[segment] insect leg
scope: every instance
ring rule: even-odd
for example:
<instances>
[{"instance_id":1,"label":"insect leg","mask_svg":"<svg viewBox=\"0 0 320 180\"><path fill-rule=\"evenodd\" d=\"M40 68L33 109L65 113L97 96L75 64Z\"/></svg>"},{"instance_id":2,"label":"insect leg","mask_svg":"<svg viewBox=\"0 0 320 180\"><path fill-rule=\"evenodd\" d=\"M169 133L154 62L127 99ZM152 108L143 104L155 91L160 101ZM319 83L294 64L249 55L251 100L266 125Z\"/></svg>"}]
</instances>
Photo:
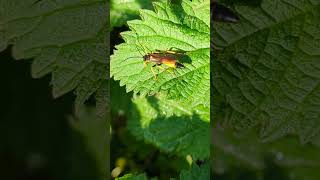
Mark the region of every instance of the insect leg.
<instances>
[{"instance_id":1,"label":"insect leg","mask_svg":"<svg viewBox=\"0 0 320 180\"><path fill-rule=\"evenodd\" d=\"M146 68L148 62L146 61L144 61L144 68Z\"/></svg>"},{"instance_id":2,"label":"insect leg","mask_svg":"<svg viewBox=\"0 0 320 180\"><path fill-rule=\"evenodd\" d=\"M163 70L164 73L166 71L172 68L169 67L167 68L163 68L163 67L159 65L158 68ZM173 72L175 71L170 72L172 71L167 71L170 73L175 76L177 75Z\"/></svg>"},{"instance_id":3,"label":"insect leg","mask_svg":"<svg viewBox=\"0 0 320 180\"><path fill-rule=\"evenodd\" d=\"M182 55L186 53L187 52L179 48L173 47L172 47L168 49L170 50L166 51L169 53L176 54L181 54Z\"/></svg>"},{"instance_id":4,"label":"insect leg","mask_svg":"<svg viewBox=\"0 0 320 180\"><path fill-rule=\"evenodd\" d=\"M176 77L176 74L174 70L176 69L169 68L173 71L171 71L169 70L170 73L175 77Z\"/></svg>"},{"instance_id":5,"label":"insect leg","mask_svg":"<svg viewBox=\"0 0 320 180\"><path fill-rule=\"evenodd\" d=\"M156 49L155 52L155 53L159 53L164 54L166 52L161 50Z\"/></svg>"},{"instance_id":6,"label":"insect leg","mask_svg":"<svg viewBox=\"0 0 320 180\"><path fill-rule=\"evenodd\" d=\"M157 75L154 71L154 69L153 68L157 65L153 65L151 68L151 70L153 74L155 80L157 80Z\"/></svg>"}]
</instances>

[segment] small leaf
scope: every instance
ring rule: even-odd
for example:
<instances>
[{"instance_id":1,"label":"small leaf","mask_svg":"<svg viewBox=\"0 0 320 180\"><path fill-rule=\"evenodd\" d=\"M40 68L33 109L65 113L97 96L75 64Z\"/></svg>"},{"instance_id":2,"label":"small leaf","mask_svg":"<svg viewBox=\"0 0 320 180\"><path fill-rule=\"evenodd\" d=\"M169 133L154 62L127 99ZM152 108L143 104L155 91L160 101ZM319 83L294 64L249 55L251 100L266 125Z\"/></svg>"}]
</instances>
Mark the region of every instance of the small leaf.
<instances>
[{"instance_id":1,"label":"small leaf","mask_svg":"<svg viewBox=\"0 0 320 180\"><path fill-rule=\"evenodd\" d=\"M182 171L180 175L180 180L209 180L210 178L210 165L209 163L205 163L199 167L198 165L194 164L192 166L190 170L189 171L185 170Z\"/></svg>"},{"instance_id":2,"label":"small leaf","mask_svg":"<svg viewBox=\"0 0 320 180\"><path fill-rule=\"evenodd\" d=\"M146 178L145 174L134 175L132 174L128 174L126 175L115 179L118 180L147 180L147 176Z\"/></svg>"},{"instance_id":3,"label":"small leaf","mask_svg":"<svg viewBox=\"0 0 320 180\"><path fill-rule=\"evenodd\" d=\"M110 20L111 27L119 27L123 25L125 25L128 20L132 20L139 17L139 10L142 9L152 9L152 2L160 1L158 0L135 0L127 1L111 0L110 4L110 17L112 17Z\"/></svg>"}]
</instances>

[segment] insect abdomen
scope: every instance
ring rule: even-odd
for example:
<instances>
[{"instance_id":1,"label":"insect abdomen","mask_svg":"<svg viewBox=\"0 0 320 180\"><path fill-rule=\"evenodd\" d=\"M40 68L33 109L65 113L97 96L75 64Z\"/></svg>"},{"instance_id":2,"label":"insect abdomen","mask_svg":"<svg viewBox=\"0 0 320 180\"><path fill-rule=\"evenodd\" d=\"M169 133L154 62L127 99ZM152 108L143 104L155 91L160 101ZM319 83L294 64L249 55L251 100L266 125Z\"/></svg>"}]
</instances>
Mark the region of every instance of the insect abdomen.
<instances>
[{"instance_id":1,"label":"insect abdomen","mask_svg":"<svg viewBox=\"0 0 320 180\"><path fill-rule=\"evenodd\" d=\"M168 59L162 59L162 63L168 66L169 67L176 68L176 60Z\"/></svg>"}]
</instances>

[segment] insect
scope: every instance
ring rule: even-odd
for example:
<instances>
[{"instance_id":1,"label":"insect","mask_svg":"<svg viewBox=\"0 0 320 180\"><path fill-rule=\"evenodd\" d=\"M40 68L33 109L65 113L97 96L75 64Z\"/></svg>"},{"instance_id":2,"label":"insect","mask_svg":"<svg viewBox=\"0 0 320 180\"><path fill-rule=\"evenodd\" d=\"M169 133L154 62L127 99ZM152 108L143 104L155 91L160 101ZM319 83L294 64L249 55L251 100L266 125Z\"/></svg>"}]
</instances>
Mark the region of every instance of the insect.
<instances>
[{"instance_id":1,"label":"insect","mask_svg":"<svg viewBox=\"0 0 320 180\"><path fill-rule=\"evenodd\" d=\"M212 8L211 15L211 19L212 17L213 21L220 22L225 22L234 23L238 21L239 19L239 17L228 8L222 5L218 4L215 0L211 0L211 10Z\"/></svg>"},{"instance_id":2,"label":"insect","mask_svg":"<svg viewBox=\"0 0 320 180\"><path fill-rule=\"evenodd\" d=\"M154 76L154 79L157 80L157 75L154 71L153 67L159 67L157 68L162 69L165 71L169 69L184 68L185 66L181 63L177 60L187 52L177 48L171 48L168 50L164 50L166 51L160 50L156 50L153 52L148 49L150 53L145 53L145 55L142 55L140 51L138 49L139 53L143 56L131 57L130 57L125 60L132 58L136 58L138 57L143 58L144 63L144 67L146 67L148 63L153 63L151 70ZM167 68L162 67L162 65L165 65ZM139 43L143 48L142 44Z\"/></svg>"}]
</instances>

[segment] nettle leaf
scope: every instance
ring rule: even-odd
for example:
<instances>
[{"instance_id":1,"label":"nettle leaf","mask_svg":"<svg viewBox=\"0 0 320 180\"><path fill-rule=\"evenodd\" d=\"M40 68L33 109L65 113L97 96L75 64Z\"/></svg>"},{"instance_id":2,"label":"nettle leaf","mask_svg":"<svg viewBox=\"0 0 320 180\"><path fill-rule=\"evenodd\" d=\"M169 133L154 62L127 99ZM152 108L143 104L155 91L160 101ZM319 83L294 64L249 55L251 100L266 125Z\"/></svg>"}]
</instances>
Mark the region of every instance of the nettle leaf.
<instances>
[{"instance_id":1,"label":"nettle leaf","mask_svg":"<svg viewBox=\"0 0 320 180\"><path fill-rule=\"evenodd\" d=\"M147 180L147 178L145 174L133 175L135 174L128 174L121 177L115 179L117 180Z\"/></svg>"},{"instance_id":2,"label":"nettle leaf","mask_svg":"<svg viewBox=\"0 0 320 180\"><path fill-rule=\"evenodd\" d=\"M141 10L141 16L142 20L137 20L129 21L128 24L132 31L122 33L125 43L116 46L117 49L111 57L111 74L115 80L120 80L120 85L126 85L127 92L133 91L142 95L154 94L160 91L170 97L180 99L186 99L195 104L204 104L209 105L210 88L209 84L210 80L210 60L210 11L209 0L198 0L194 1L184 0L179 4L172 4L168 2L160 2L154 3L155 12L148 10ZM171 48L176 48L187 51L186 56L178 58L185 66L185 68L177 69L170 73L170 70L165 70L155 67L158 79L156 81L151 70L152 62L145 69L143 63L143 56L156 50L168 50ZM135 58L127 59L131 57L137 57Z\"/></svg>"},{"instance_id":3,"label":"nettle leaf","mask_svg":"<svg viewBox=\"0 0 320 180\"><path fill-rule=\"evenodd\" d=\"M106 11L106 1L60 0L26 0L22 1L18 0L0 0L0 50L4 50L8 45L12 45L12 53L15 59L34 59L32 63L32 77L39 78L51 72L52 76L53 96L58 97L74 89L77 96L76 103L77 108L89 98L93 94L97 91L104 91L106 82L108 50L106 42L108 38L107 27L107 23L108 19ZM96 101L101 101L105 96L96 95L102 99Z\"/></svg>"},{"instance_id":4,"label":"nettle leaf","mask_svg":"<svg viewBox=\"0 0 320 180\"><path fill-rule=\"evenodd\" d=\"M221 99L214 102L215 121L239 131L255 128L260 128L260 136L264 142L273 140L289 134L298 134L301 142L306 143L320 132L320 60L320 17L320 1L314 0L307 1L263 0L259 7L234 6L234 11L241 17L239 22L235 24L215 23L213 32L216 46L224 48L223 50L215 53L213 67L213 79L214 90L213 99Z\"/></svg>"},{"instance_id":5,"label":"nettle leaf","mask_svg":"<svg viewBox=\"0 0 320 180\"><path fill-rule=\"evenodd\" d=\"M190 170L183 170L180 174L180 180L206 180L210 179L210 164L208 163L202 164L204 165L199 166L195 164L193 164Z\"/></svg>"},{"instance_id":6,"label":"nettle leaf","mask_svg":"<svg viewBox=\"0 0 320 180\"><path fill-rule=\"evenodd\" d=\"M163 151L172 153L184 157L191 155L194 160L210 158L210 119L209 108L202 105L192 107L186 103L173 100L164 99L160 96L151 96L149 97L135 97L133 100L133 104L132 111L129 117L128 126L129 130L138 138L153 144Z\"/></svg>"},{"instance_id":7,"label":"nettle leaf","mask_svg":"<svg viewBox=\"0 0 320 180\"><path fill-rule=\"evenodd\" d=\"M135 0L127 1L111 0L110 3L110 17L112 17L110 20L111 27L118 27L124 25L125 25L128 20L132 20L139 17L139 10L142 9L152 9L152 2L160 1L158 0Z\"/></svg>"}]
</instances>

